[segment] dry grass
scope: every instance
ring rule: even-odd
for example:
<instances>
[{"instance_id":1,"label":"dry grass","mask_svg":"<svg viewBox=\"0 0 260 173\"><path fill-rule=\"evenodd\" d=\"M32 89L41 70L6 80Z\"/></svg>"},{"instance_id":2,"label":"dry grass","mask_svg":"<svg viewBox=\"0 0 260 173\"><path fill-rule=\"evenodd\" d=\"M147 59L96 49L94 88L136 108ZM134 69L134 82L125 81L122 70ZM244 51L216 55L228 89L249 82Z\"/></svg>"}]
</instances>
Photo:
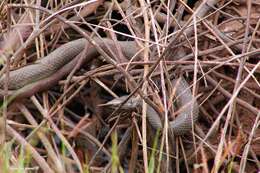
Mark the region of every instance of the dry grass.
<instances>
[{"instance_id":1,"label":"dry grass","mask_svg":"<svg viewBox=\"0 0 260 173\"><path fill-rule=\"evenodd\" d=\"M131 0L117 1L92 0L85 2L78 0L55 1L47 0L9 0L0 2L0 29L1 33L0 50L3 67L0 73L8 75L11 70L25 66L47 55L62 44L82 37L89 39L96 37L108 38L114 41L116 46L112 53L98 49L98 45L94 45L101 56L92 57L88 63L84 63L84 55L89 51L87 46L77 58L79 59L73 69L52 87L42 92L33 93L31 97L17 100L7 97L8 83L2 89L2 102L0 124L0 141L1 145L0 172L160 172L213 172L256 172L260 170L260 132L259 128L260 86L260 3L256 0L221 0L208 0L195 2L191 0L153 1L147 0L129 1ZM147 106L151 105L161 113L161 118L172 120L175 115L172 104L173 91L170 80L183 75L190 85L190 89L200 105L200 117L189 134L178 137L174 136L166 128L157 134L151 127L146 119ZM126 115L118 110L113 110L99 105L119 96L128 94L135 96L140 95L144 100L141 110L132 111ZM118 41L134 41L140 50L130 59L124 55Z\"/></svg>"}]
</instances>

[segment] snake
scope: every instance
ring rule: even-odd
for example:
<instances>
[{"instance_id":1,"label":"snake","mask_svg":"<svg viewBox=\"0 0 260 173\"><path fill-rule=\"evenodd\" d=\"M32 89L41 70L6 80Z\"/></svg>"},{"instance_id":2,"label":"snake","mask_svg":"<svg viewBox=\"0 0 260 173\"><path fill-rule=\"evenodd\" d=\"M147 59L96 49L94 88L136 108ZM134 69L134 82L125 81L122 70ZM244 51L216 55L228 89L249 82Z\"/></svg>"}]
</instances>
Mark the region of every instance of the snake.
<instances>
[{"instance_id":1,"label":"snake","mask_svg":"<svg viewBox=\"0 0 260 173\"><path fill-rule=\"evenodd\" d=\"M98 50L84 38L81 38L64 44L62 45L46 56L36 61L32 64L30 64L9 72L8 81L7 83L9 95L14 95L15 99L27 97L31 96L37 92L46 90L55 85L58 81L71 72L72 69L76 66L78 59L76 58L84 49L87 45L87 51L83 62L87 62L100 55L99 54ZM172 84L176 86L177 99L179 96L179 101L180 105L187 105L177 118L169 123L169 126L175 135L182 135L190 131L192 124L196 122L198 118L198 105L191 92L188 84L182 77L180 81L174 80ZM138 45L133 41L118 41L116 42L107 38L93 38L97 45L98 45L107 53L112 56L118 49L118 45L119 45L124 56L130 59L138 52ZM162 127L161 119L155 110L150 106L147 107L147 118L151 125L156 129L161 129ZM122 108L133 108L141 106L142 100L140 99L134 98L129 100ZM0 96L4 96L4 87L7 76L5 74L0 77ZM109 104L116 105L115 103L120 103L125 98L124 96L113 100L107 103Z\"/></svg>"},{"instance_id":2,"label":"snake","mask_svg":"<svg viewBox=\"0 0 260 173\"><path fill-rule=\"evenodd\" d=\"M17 99L25 97L29 97L37 92L49 89L50 87L54 85L62 78L71 72L72 69L76 66L78 59L76 58L83 50L87 46L87 51L84 60L86 63L94 58L98 57L99 53L97 49L85 39L81 38L67 43L62 45L46 56L36 61L32 64L27 65L22 67L15 70L10 71L8 78L8 95L15 95L16 100ZM117 52L117 47L117 43L121 47L121 49L123 54L130 59L132 57L138 52L138 47L134 41L119 41L118 40L116 44L112 39L103 38L93 38L96 43L107 53L112 56L113 56L111 52ZM3 97L4 93L4 86L7 76L4 74L0 79L0 96Z\"/></svg>"},{"instance_id":3,"label":"snake","mask_svg":"<svg viewBox=\"0 0 260 173\"><path fill-rule=\"evenodd\" d=\"M180 108L181 110L179 114L174 120L169 122L169 128L172 132L173 134L177 136L181 136L187 133L192 130L192 125L198 120L199 114L199 106L196 100L193 96L188 84L184 78L180 77L181 78L172 80L173 87L174 85L176 89L176 94L175 98L177 98L179 110ZM158 114L152 107L148 105L147 108L147 118L150 124L154 129L158 130L163 128L163 126L159 115ZM132 97L124 103L121 107L121 109L128 110L132 110L142 106L142 99L139 97ZM114 99L110 101L103 105L112 106L115 108L124 102L128 97L129 96L125 95Z\"/></svg>"}]
</instances>

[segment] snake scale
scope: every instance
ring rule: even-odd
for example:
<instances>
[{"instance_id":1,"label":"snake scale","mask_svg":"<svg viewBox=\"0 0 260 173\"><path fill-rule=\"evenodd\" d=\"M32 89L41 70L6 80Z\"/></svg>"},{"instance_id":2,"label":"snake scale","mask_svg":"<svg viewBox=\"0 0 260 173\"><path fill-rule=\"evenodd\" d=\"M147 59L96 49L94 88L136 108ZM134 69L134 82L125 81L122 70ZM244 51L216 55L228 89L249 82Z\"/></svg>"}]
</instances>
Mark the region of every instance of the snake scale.
<instances>
[{"instance_id":1,"label":"snake scale","mask_svg":"<svg viewBox=\"0 0 260 173\"><path fill-rule=\"evenodd\" d=\"M16 70L10 71L9 76L8 88L11 94L16 92L16 98L30 96L40 91L45 90L56 84L58 81L69 73L77 63L76 57L82 52L86 45L88 45L88 47L85 59L92 59L100 54L98 52L86 39L78 39L64 44L46 56L38 60L34 63L20 68ZM189 86L185 80L181 78L181 79L176 86L176 92L179 98L179 102L181 106L185 105L185 108L175 120L170 122L169 126L176 135L180 135L184 134L192 128L192 122L196 122L198 115L198 106L196 101L193 97L189 88ZM118 41L117 43L121 48L123 54L129 59L134 56L139 49L135 42L129 41L128 42ZM95 42L107 53L110 55L118 50L115 42L109 39L104 39L94 38ZM148 106L147 116L150 123L155 129L162 128L162 124L159 116L152 107ZM6 79L6 75L3 75L0 79L0 95L3 95L3 87ZM141 99L137 99L134 105L141 106ZM176 85L176 80L173 80L173 84ZM133 100L129 100L130 102L134 103ZM116 100L112 100L113 103Z\"/></svg>"}]
</instances>

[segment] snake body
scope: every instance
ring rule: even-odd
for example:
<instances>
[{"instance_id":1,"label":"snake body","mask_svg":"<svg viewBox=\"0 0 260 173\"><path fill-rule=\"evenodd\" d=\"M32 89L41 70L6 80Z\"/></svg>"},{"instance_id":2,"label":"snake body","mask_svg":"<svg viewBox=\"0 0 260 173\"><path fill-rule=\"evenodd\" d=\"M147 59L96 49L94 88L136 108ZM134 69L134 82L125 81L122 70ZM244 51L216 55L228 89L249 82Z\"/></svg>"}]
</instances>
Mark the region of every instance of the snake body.
<instances>
[{"instance_id":1,"label":"snake body","mask_svg":"<svg viewBox=\"0 0 260 173\"><path fill-rule=\"evenodd\" d=\"M30 84L37 82L50 76L56 73L57 71L70 62L73 61L78 54L83 51L84 48L88 42L86 39L77 39L79 40L72 41L68 43L64 44L51 53L45 57L38 60L33 64L28 65L18 69L10 72L9 76L8 89L11 90L18 90ZM125 56L130 58L135 55L138 49L135 43L131 41L127 42L118 41L118 43L121 47L122 51ZM112 51L116 51L115 49L116 45L112 40L108 39L101 39L95 38L95 42L108 53ZM93 58L99 55L97 51L93 46L89 44L88 50L85 56ZM0 88L4 89L3 88L5 79L6 79L6 75L3 75L0 79ZM62 75L65 76L66 74Z\"/></svg>"},{"instance_id":2,"label":"snake body","mask_svg":"<svg viewBox=\"0 0 260 173\"><path fill-rule=\"evenodd\" d=\"M178 101L178 106L181 110L180 114L175 118L175 120L169 122L169 129L171 129L174 134L178 136L186 134L188 132L192 129L192 124L196 122L198 118L199 114L199 108L198 104L196 100L193 96L190 89L188 84L185 79L181 78L179 79L181 80L173 80L173 84L176 88L176 97ZM148 105L147 110L147 118L152 127L157 130L158 129L162 129L163 126L160 118L158 114L152 107ZM142 106L142 99L140 98L131 98L123 105L122 105L121 109L126 109L130 110L135 109ZM128 96L121 96L123 97L116 98L105 104L115 107L119 106Z\"/></svg>"},{"instance_id":3,"label":"snake body","mask_svg":"<svg viewBox=\"0 0 260 173\"><path fill-rule=\"evenodd\" d=\"M9 76L8 89L14 94L16 98L30 96L38 92L49 88L66 75L75 67L77 60L75 57L81 53L88 43L88 48L84 59L92 59L98 56L99 54L95 47L90 44L86 39L79 39L62 45L54 51L45 57L38 60L34 63L23 67L16 70L10 71ZM198 106L196 101L193 97L187 83L184 79L181 79L178 85L176 85L176 89L177 97L179 97L179 101L182 106L190 103L191 106L187 106L174 121L170 122L170 127L176 135L182 135L191 129L192 122L196 122L198 115ZM126 58L132 58L138 51L138 47L135 42L123 42L119 41L117 42ZM94 38L95 42L107 53L113 56L113 52L117 52L118 48L115 42L109 39L104 39ZM162 128L162 124L160 118L156 112L152 107L148 106L148 119L150 123L155 129ZM136 107L141 105L142 101L140 100L129 100L127 104L125 104L127 107L132 106ZM3 87L6 79L6 75L3 75L0 79L0 95L3 95ZM174 80L173 84L175 85L176 81Z\"/></svg>"},{"instance_id":4,"label":"snake body","mask_svg":"<svg viewBox=\"0 0 260 173\"><path fill-rule=\"evenodd\" d=\"M84 39L78 39L80 40L73 41L63 45L45 57L37 61L33 64L25 66L16 70L10 72L9 77L9 82L8 89L12 90L16 90L21 88L27 85L28 84L35 82L53 74L54 73L59 69L70 61L78 54L82 51L86 42ZM0 78L0 87L3 88L4 81L6 77L5 74L4 76Z\"/></svg>"},{"instance_id":5,"label":"snake body","mask_svg":"<svg viewBox=\"0 0 260 173\"><path fill-rule=\"evenodd\" d=\"M183 78L180 78L180 80L173 80L173 83L176 87L176 97L179 103L178 104L179 108L182 109L180 113L175 120L169 122L169 127L175 135L182 135L186 133L191 130L192 126L192 124L196 122L198 118L199 112L197 101L194 99L188 84ZM163 127L161 121L161 120L157 113L152 107L148 106L147 115L148 120L153 128L157 129L161 129Z\"/></svg>"}]
</instances>

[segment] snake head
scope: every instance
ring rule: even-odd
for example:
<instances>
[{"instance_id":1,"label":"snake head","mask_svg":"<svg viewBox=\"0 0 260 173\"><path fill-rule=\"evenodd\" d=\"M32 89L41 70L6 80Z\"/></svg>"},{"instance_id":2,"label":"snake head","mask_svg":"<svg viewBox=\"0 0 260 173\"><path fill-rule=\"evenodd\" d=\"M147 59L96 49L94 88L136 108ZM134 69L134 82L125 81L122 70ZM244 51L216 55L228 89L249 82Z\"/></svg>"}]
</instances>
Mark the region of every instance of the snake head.
<instances>
[{"instance_id":1,"label":"snake head","mask_svg":"<svg viewBox=\"0 0 260 173\"><path fill-rule=\"evenodd\" d=\"M131 97L125 104L124 102L127 98L129 96L122 96L118 98L116 98L104 104L100 105L101 106L108 106L113 108L117 108L118 107L122 104L123 104L121 108L122 109L127 110L136 109L140 104L140 100L139 98Z\"/></svg>"}]
</instances>

